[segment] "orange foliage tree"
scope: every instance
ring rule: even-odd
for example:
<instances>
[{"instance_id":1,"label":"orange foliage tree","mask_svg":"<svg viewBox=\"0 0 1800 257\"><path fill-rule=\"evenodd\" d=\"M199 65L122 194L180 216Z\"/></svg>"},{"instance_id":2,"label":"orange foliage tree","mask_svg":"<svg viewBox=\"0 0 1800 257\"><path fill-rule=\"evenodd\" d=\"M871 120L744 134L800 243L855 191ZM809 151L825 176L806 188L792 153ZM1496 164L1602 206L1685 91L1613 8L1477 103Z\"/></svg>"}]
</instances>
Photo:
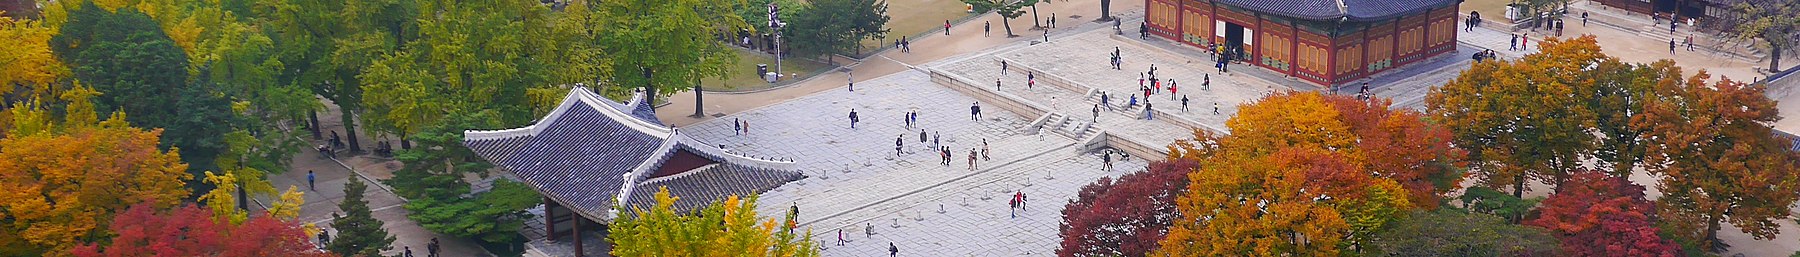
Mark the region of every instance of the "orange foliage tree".
<instances>
[{"instance_id":1,"label":"orange foliage tree","mask_svg":"<svg viewBox=\"0 0 1800 257\"><path fill-rule=\"evenodd\" d=\"M1645 129L1644 138L1660 142L1648 145L1644 165L1646 170L1663 175L1657 188L1665 195L1656 200L1660 216L1678 241L1697 244L1705 249L1722 250L1725 246L1718 244L1717 231L1727 222L1758 239L1771 239L1777 235L1778 223L1788 218L1791 204L1798 199L1796 169L1797 153L1789 150L1792 143L1777 137L1769 125L1778 119L1775 101L1766 98L1763 84L1746 84L1726 79L1709 84L1704 81L1711 76L1702 71L1681 83L1664 83L1657 86L1655 97L1647 100L1644 113L1633 118L1632 124Z\"/></svg>"},{"instance_id":2,"label":"orange foliage tree","mask_svg":"<svg viewBox=\"0 0 1800 257\"><path fill-rule=\"evenodd\" d=\"M1455 144L1471 151L1466 157L1472 172L1487 188L1511 188L1516 198L1529 189L1524 185L1532 180L1559 186L1570 173L1580 168L1585 158L1593 157L1600 143L1607 140L1636 140L1631 138L1610 138L1596 133L1599 116L1596 106L1607 105L1601 92L1619 92L1626 81L1616 81L1624 76L1613 76L1631 68L1604 54L1591 35L1573 39L1548 39L1540 43L1541 51L1513 61L1479 62L1450 82L1431 91L1426 98L1431 119L1451 129ZM1621 122L1612 122L1613 127L1623 126Z\"/></svg>"},{"instance_id":3,"label":"orange foliage tree","mask_svg":"<svg viewBox=\"0 0 1800 257\"><path fill-rule=\"evenodd\" d=\"M61 255L82 242L105 237L107 224L113 213L136 204L149 203L162 208L172 207L188 195L183 181L189 178L175 150L164 152L157 148L160 130L146 130L130 127L124 120L123 114L115 114L104 122L92 123L92 115L70 115L67 123L51 124L44 109L28 106L14 108L14 128L0 143L0 189L0 231L0 255ZM92 113L91 106L82 99L71 103L69 113ZM91 94L91 90L79 89L71 92L86 92Z\"/></svg>"},{"instance_id":4,"label":"orange foliage tree","mask_svg":"<svg viewBox=\"0 0 1800 257\"><path fill-rule=\"evenodd\" d=\"M1233 133L1220 139L1197 133L1199 140L1179 142L1171 146L1171 158L1200 160L1203 168L1189 175L1189 190L1178 199L1177 206L1184 218L1176 221L1156 254L1161 256L1228 255L1330 254L1365 243L1371 233L1415 208L1434 208L1443 194L1453 189L1460 178L1455 162L1462 153L1449 145L1449 132L1424 122L1418 112L1388 110L1386 100L1358 100L1344 96L1290 92L1272 95L1245 107L1227 123Z\"/></svg>"}]
</instances>

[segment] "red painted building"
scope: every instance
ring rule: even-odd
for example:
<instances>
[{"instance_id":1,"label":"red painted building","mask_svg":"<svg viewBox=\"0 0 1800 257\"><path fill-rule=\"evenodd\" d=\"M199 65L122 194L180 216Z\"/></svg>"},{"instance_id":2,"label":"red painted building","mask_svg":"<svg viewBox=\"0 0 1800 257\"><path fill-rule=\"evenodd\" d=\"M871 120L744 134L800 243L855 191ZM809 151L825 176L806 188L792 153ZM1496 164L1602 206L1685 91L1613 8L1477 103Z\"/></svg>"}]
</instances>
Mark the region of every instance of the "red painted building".
<instances>
[{"instance_id":1,"label":"red painted building","mask_svg":"<svg viewBox=\"0 0 1800 257\"><path fill-rule=\"evenodd\" d=\"M1146 20L1152 34L1201 48L1214 44L1239 48L1243 54L1238 60L1321 85L1345 84L1381 72L1456 50L1458 0L1426 0L1406 1L1384 0L1146 0Z\"/></svg>"}]
</instances>

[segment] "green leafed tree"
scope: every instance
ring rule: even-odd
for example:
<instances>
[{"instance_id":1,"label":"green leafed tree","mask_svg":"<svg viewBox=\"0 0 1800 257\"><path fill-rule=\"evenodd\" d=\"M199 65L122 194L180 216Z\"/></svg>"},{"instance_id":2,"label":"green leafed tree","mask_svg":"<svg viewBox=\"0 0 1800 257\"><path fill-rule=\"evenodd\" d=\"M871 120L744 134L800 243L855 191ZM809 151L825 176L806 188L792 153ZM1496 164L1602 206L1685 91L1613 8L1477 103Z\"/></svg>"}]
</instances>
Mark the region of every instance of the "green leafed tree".
<instances>
[{"instance_id":1,"label":"green leafed tree","mask_svg":"<svg viewBox=\"0 0 1800 257\"><path fill-rule=\"evenodd\" d=\"M974 6L975 10L982 12L993 12L1002 17L1003 28L1005 29L1007 37L1017 37L1018 35L1014 34L1009 22L1010 20L1022 16L1025 12L1020 9L1026 6L1033 6L1040 0L1020 0L1016 1L1006 0L963 0L963 2Z\"/></svg>"},{"instance_id":2,"label":"green leafed tree","mask_svg":"<svg viewBox=\"0 0 1800 257\"><path fill-rule=\"evenodd\" d=\"M119 8L115 13L88 2L69 13L68 21L62 25L62 33L51 38L51 47L61 60L70 65L76 78L102 93L94 101L102 112L118 110L133 114L127 117L131 123L144 127L165 129L162 149L180 148L183 161L190 164L189 174L198 174L207 170L218 170L213 161L227 148L220 135L232 131L233 118L229 101L216 90L216 84L206 80L190 81L187 70L189 58L150 16L134 8Z\"/></svg>"},{"instance_id":3,"label":"green leafed tree","mask_svg":"<svg viewBox=\"0 0 1800 257\"><path fill-rule=\"evenodd\" d=\"M613 73L609 78L613 86L606 88L609 95L622 95L630 88L644 88L650 95L662 97L690 88L702 78L723 76L737 60L734 50L716 39L722 36L727 37L750 25L736 12L747 4L742 0L620 0L591 2L595 20L599 22L597 44L609 54Z\"/></svg>"},{"instance_id":4,"label":"green leafed tree","mask_svg":"<svg viewBox=\"0 0 1800 257\"><path fill-rule=\"evenodd\" d=\"M826 55L828 62L831 54L844 54L860 50L861 42L868 39L885 37L888 29L883 28L889 18L886 14L887 2L879 0L817 0L808 5L800 6L795 15L785 16L789 24L786 28L784 43L792 47L797 54L806 55Z\"/></svg>"},{"instance_id":5,"label":"green leafed tree","mask_svg":"<svg viewBox=\"0 0 1800 257\"><path fill-rule=\"evenodd\" d=\"M811 237L810 229L799 234L780 228L774 219L760 219L755 212L755 196L745 199L733 196L688 214L677 213L672 207L676 199L664 186L655 195L657 204L649 209L634 209L625 211L633 214L623 214L610 225L607 240L614 244L611 255L625 257L747 256L819 257L818 249Z\"/></svg>"},{"instance_id":6,"label":"green leafed tree","mask_svg":"<svg viewBox=\"0 0 1800 257\"><path fill-rule=\"evenodd\" d=\"M1556 256L1558 241L1549 231L1537 227L1509 224L1505 219L1488 214L1468 213L1448 208L1442 208L1435 211L1416 211L1406 218L1395 222L1388 228L1375 234L1375 240L1369 247L1374 256Z\"/></svg>"},{"instance_id":7,"label":"green leafed tree","mask_svg":"<svg viewBox=\"0 0 1800 257\"><path fill-rule=\"evenodd\" d=\"M343 212L343 216L336 213L332 214L331 228L336 231L331 240L325 247L330 252L344 256L381 256L380 251L389 249L395 238L387 233L382 227L384 222L373 217L367 201L364 197L368 186L359 179L353 179L345 187L345 196L338 206Z\"/></svg>"}]
</instances>

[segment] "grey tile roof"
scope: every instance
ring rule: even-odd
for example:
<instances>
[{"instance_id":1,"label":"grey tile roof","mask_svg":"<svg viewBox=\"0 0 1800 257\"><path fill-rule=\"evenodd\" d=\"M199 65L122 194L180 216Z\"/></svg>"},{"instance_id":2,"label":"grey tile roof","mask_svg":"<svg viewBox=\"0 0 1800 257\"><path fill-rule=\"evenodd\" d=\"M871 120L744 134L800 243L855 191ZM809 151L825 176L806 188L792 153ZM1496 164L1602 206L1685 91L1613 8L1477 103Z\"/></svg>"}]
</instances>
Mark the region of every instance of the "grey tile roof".
<instances>
[{"instance_id":1,"label":"grey tile roof","mask_svg":"<svg viewBox=\"0 0 1800 257\"><path fill-rule=\"evenodd\" d=\"M604 219L620 194L630 194L625 200L632 206L648 207L659 187L668 186L675 195L681 197L676 206L678 211L686 212L733 195L745 196L765 191L802 177L800 172L792 170L792 163L737 156L683 135L675 130L657 125L652 108L637 99L629 104L618 104L601 98L584 88L576 88L557 109L537 123L523 128L493 131L468 131L464 144L479 155L500 167L510 170L519 179L548 197L591 218ZM715 161L719 164L663 178L649 178L647 174L663 164L676 150L685 150ZM646 170L629 178L624 176L635 169Z\"/></svg>"},{"instance_id":2,"label":"grey tile roof","mask_svg":"<svg viewBox=\"0 0 1800 257\"><path fill-rule=\"evenodd\" d=\"M571 108L554 121L549 121L535 137L517 150L513 157L505 160L490 160L510 170L543 193L554 195L567 202L566 205L596 212L603 212L611 208L616 193L624 181L622 175L650 157L653 150L662 143L662 139L627 127L591 108ZM573 105L583 107L588 105Z\"/></svg>"},{"instance_id":3,"label":"grey tile roof","mask_svg":"<svg viewBox=\"0 0 1800 257\"><path fill-rule=\"evenodd\" d=\"M1217 3L1244 8L1265 13L1307 20L1329 20L1346 19L1352 21L1370 21L1387 19L1399 16L1420 13L1433 9L1457 4L1461 0L1216 0Z\"/></svg>"}]
</instances>

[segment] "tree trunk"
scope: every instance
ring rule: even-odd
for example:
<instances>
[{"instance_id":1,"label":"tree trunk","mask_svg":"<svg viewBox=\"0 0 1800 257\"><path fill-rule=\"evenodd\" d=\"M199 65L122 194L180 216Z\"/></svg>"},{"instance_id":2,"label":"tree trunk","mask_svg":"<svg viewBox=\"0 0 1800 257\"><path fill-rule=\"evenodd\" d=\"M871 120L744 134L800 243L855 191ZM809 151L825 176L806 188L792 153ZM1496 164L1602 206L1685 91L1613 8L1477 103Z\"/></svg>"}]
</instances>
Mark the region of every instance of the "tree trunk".
<instances>
[{"instance_id":1,"label":"tree trunk","mask_svg":"<svg viewBox=\"0 0 1800 257\"><path fill-rule=\"evenodd\" d=\"M358 139L354 122L354 116L352 110L346 106L340 105L340 120L342 121L350 150L349 152L353 154L361 152L359 140Z\"/></svg>"},{"instance_id":2,"label":"tree trunk","mask_svg":"<svg viewBox=\"0 0 1800 257\"><path fill-rule=\"evenodd\" d=\"M1042 28L1041 19L1039 16L1038 11L1035 4L1031 6L1034 23L1034 27L1038 28Z\"/></svg>"},{"instance_id":3,"label":"tree trunk","mask_svg":"<svg viewBox=\"0 0 1800 257\"><path fill-rule=\"evenodd\" d=\"M654 100L657 95L657 91L652 79L653 71L646 67L643 70L643 77L646 83L644 86L646 104L654 104ZM641 63L639 67L643 67Z\"/></svg>"},{"instance_id":4,"label":"tree trunk","mask_svg":"<svg viewBox=\"0 0 1800 257\"><path fill-rule=\"evenodd\" d=\"M1517 176L1514 185L1514 196L1522 199L1522 195L1526 177L1522 172L1521 174Z\"/></svg>"},{"instance_id":5,"label":"tree trunk","mask_svg":"<svg viewBox=\"0 0 1800 257\"><path fill-rule=\"evenodd\" d=\"M1110 21L1113 19L1110 15L1110 6L1111 0L1100 0L1101 9L1102 13L1100 21Z\"/></svg>"},{"instance_id":6,"label":"tree trunk","mask_svg":"<svg viewBox=\"0 0 1800 257\"><path fill-rule=\"evenodd\" d=\"M1782 47L1777 44L1771 44L1771 56L1770 54L1771 62L1769 68L1770 73L1774 73L1780 71L1780 61L1782 58Z\"/></svg>"},{"instance_id":7,"label":"tree trunk","mask_svg":"<svg viewBox=\"0 0 1800 257\"><path fill-rule=\"evenodd\" d=\"M1016 37L1018 36L1013 33L1013 31L1010 27L1010 22L1009 24L1010 18L1002 17L1003 26L1005 29L1007 37Z\"/></svg>"},{"instance_id":8,"label":"tree trunk","mask_svg":"<svg viewBox=\"0 0 1800 257\"><path fill-rule=\"evenodd\" d=\"M310 121L310 125L309 129L311 130L313 138L316 140L321 139L321 130L317 113L317 110L309 110Z\"/></svg>"},{"instance_id":9,"label":"tree trunk","mask_svg":"<svg viewBox=\"0 0 1800 257\"><path fill-rule=\"evenodd\" d=\"M695 112L690 116L697 118L703 118L705 114L704 113L703 100L702 96L703 94L701 84L697 81L693 88L694 93L696 102L695 103Z\"/></svg>"},{"instance_id":10,"label":"tree trunk","mask_svg":"<svg viewBox=\"0 0 1800 257\"><path fill-rule=\"evenodd\" d=\"M1721 229L1721 221L1719 215L1709 215L1706 230L1701 241L1705 242L1702 245L1703 249L1710 252L1721 252L1725 250L1726 246L1719 241L1717 231Z\"/></svg>"},{"instance_id":11,"label":"tree trunk","mask_svg":"<svg viewBox=\"0 0 1800 257\"><path fill-rule=\"evenodd\" d=\"M408 139L409 139L408 134L405 132L401 132L399 136L399 141L402 148L403 149L411 149L411 145Z\"/></svg>"}]
</instances>

